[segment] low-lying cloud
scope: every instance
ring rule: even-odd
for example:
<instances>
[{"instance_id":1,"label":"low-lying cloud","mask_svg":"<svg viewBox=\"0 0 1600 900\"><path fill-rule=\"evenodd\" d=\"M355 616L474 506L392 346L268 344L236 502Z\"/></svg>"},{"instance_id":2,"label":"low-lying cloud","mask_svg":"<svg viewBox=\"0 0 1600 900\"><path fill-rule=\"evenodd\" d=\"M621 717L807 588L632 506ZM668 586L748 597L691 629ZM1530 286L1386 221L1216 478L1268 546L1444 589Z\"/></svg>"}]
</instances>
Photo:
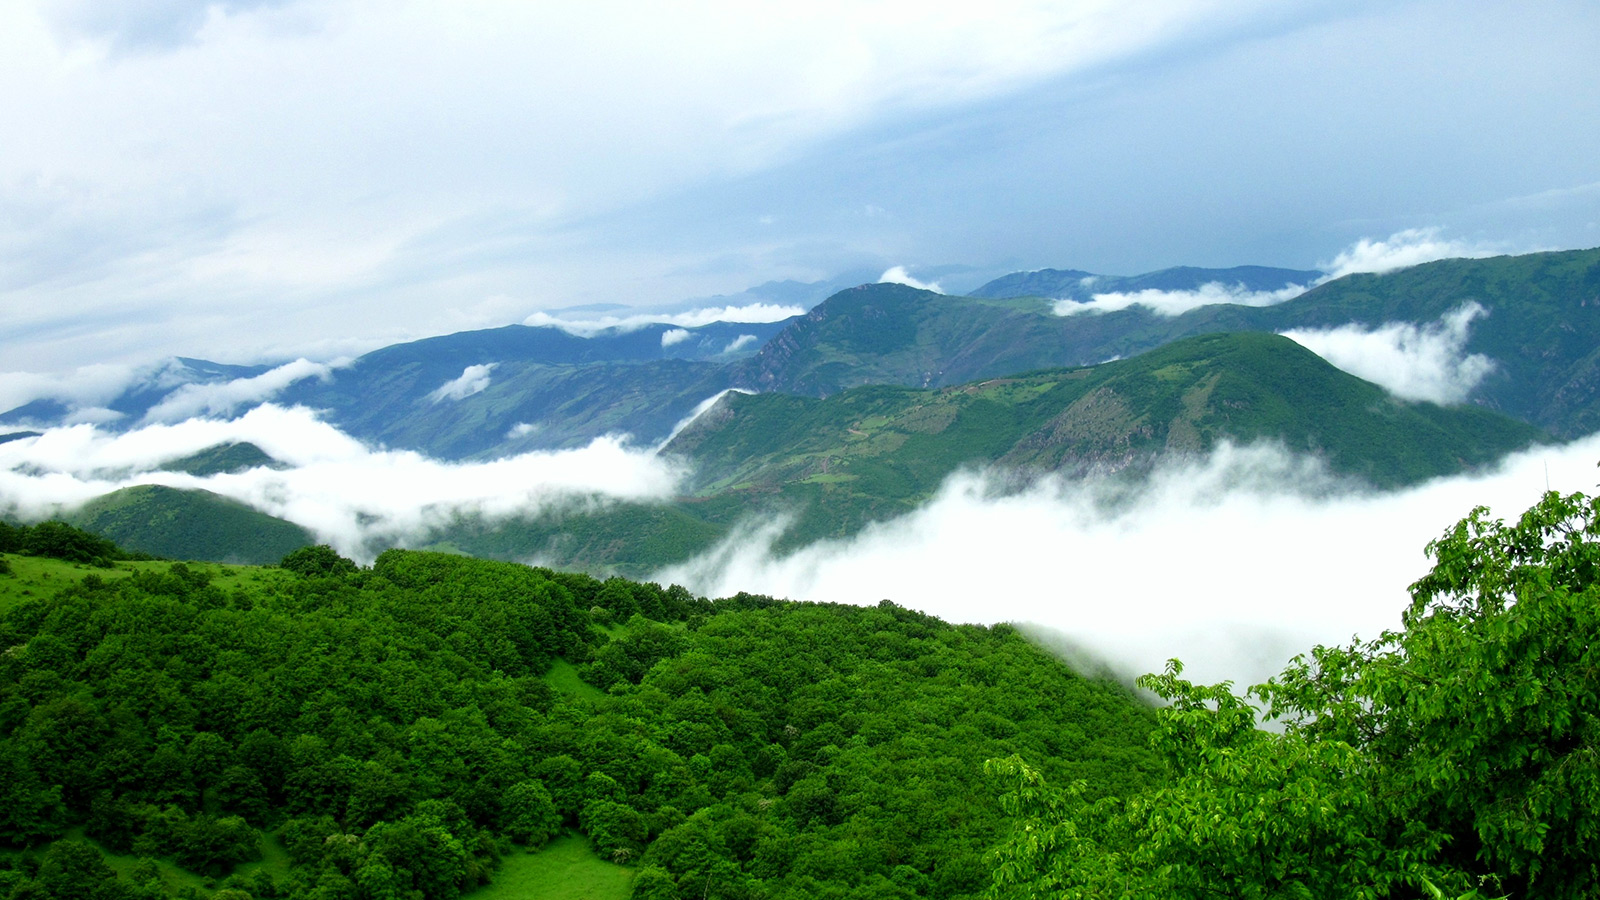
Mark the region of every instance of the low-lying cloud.
<instances>
[{"instance_id":1,"label":"low-lying cloud","mask_svg":"<svg viewBox=\"0 0 1600 900\"><path fill-rule=\"evenodd\" d=\"M445 383L428 395L428 399L436 404L446 400L460 400L481 392L487 388L491 382L491 373L498 363L468 365L460 376Z\"/></svg>"},{"instance_id":2,"label":"low-lying cloud","mask_svg":"<svg viewBox=\"0 0 1600 900\"><path fill-rule=\"evenodd\" d=\"M878 279L878 283L889 283L898 284L936 293L943 293L938 282L924 282L913 277L909 272L906 267L897 265L885 271Z\"/></svg>"},{"instance_id":3,"label":"low-lying cloud","mask_svg":"<svg viewBox=\"0 0 1600 900\"><path fill-rule=\"evenodd\" d=\"M1055 314L1061 316L1119 311L1134 306L1141 306L1159 315L1174 317L1204 306L1226 304L1256 307L1273 306L1298 297L1313 287L1346 275L1358 273L1380 274L1446 258L1483 258L1504 252L1503 248L1443 238L1441 228L1418 228L1400 231L1383 240L1363 238L1336 255L1333 261L1319 266L1326 274L1311 284L1289 284L1277 290L1265 291L1253 290L1242 284L1207 283L1193 290L1171 290L1149 289L1133 292L1108 292L1093 294L1089 300L1057 299L1053 307ZM1081 279L1080 285L1087 290L1101 279L1098 275ZM882 280L892 280L887 272Z\"/></svg>"},{"instance_id":4,"label":"low-lying cloud","mask_svg":"<svg viewBox=\"0 0 1600 900\"><path fill-rule=\"evenodd\" d=\"M487 462L443 463L410 451L375 450L338 431L306 409L265 404L231 420L197 418L174 424L152 424L115 435L90 425L49 429L40 436L0 444L0 512L34 520L57 514L110 491L141 483L210 490L301 525L348 556L369 560L376 547L418 540L430 527L446 524L458 515L479 515L495 519L581 504L664 499L674 494L682 473L677 465L615 437L601 438L579 449L528 453ZM203 477L154 470L165 464L212 446L230 442L252 442L287 466Z\"/></svg>"},{"instance_id":5,"label":"low-lying cloud","mask_svg":"<svg viewBox=\"0 0 1600 900\"><path fill-rule=\"evenodd\" d=\"M712 408L726 396L732 393L750 395L755 392L740 388L729 388L720 391L697 404L689 414L677 422L666 437L656 445L655 451L658 452L669 444L685 429L690 426L693 422Z\"/></svg>"},{"instance_id":6,"label":"low-lying cloud","mask_svg":"<svg viewBox=\"0 0 1600 900\"><path fill-rule=\"evenodd\" d=\"M1439 321L1423 325L1401 322L1370 328L1354 324L1328 329L1296 329L1282 333L1342 370L1381 386L1400 398L1450 405L1461 403L1494 368L1494 361L1482 354L1466 354L1465 349L1473 321L1488 314L1479 303L1470 302L1443 316Z\"/></svg>"},{"instance_id":7,"label":"low-lying cloud","mask_svg":"<svg viewBox=\"0 0 1600 900\"><path fill-rule=\"evenodd\" d=\"M1290 284L1276 291L1253 291L1241 284L1227 285L1220 282L1209 282L1193 290L1169 290L1149 289L1133 292L1114 292L1095 294L1087 302L1061 298L1055 302L1053 310L1058 316L1119 311L1135 305L1144 307L1160 315L1173 317L1207 305L1228 304L1256 307L1272 306L1303 294L1308 286Z\"/></svg>"},{"instance_id":8,"label":"low-lying cloud","mask_svg":"<svg viewBox=\"0 0 1600 900\"><path fill-rule=\"evenodd\" d=\"M183 384L145 414L146 422L174 422L198 416L228 416L243 406L255 405L270 399L295 382L314 377L327 381L331 376L334 366L301 358L253 377L236 379L214 384L197 383Z\"/></svg>"},{"instance_id":9,"label":"low-lying cloud","mask_svg":"<svg viewBox=\"0 0 1600 900\"><path fill-rule=\"evenodd\" d=\"M62 374L50 374L27 372L0 372L0 413L39 400L53 400L71 407L82 408L102 407L120 395L132 381L140 375L141 370L125 365L97 364L77 368Z\"/></svg>"},{"instance_id":10,"label":"low-lying cloud","mask_svg":"<svg viewBox=\"0 0 1600 900\"><path fill-rule=\"evenodd\" d=\"M1482 258L1497 255L1505 250L1463 241L1442 238L1442 229L1434 227L1402 230L1383 240L1362 239L1336 256L1331 262L1320 266L1328 275L1329 280L1351 274L1364 273L1380 274L1429 262L1451 258Z\"/></svg>"},{"instance_id":11,"label":"low-lying cloud","mask_svg":"<svg viewBox=\"0 0 1600 900\"><path fill-rule=\"evenodd\" d=\"M1001 479L973 473L952 478L923 509L845 540L819 543L783 556L771 550L783 522L754 522L707 555L652 576L714 597L745 590L801 600L873 604L884 598L958 622L1037 622L1128 674L1159 670L1167 658L1180 657L1197 680L1260 681L1315 643L1340 643L1398 626L1408 585L1428 570L1423 547L1479 504L1489 505L1498 516L1515 516L1537 499L1547 484L1559 490L1593 490L1600 435L1561 448L1545 448L1511 457L1490 473L1441 479L1391 494L1351 490L1315 464L1274 447L1222 448L1207 458L1166 464L1142 487L1130 493L1107 482L1045 479L1024 492L1005 492Z\"/></svg>"},{"instance_id":12,"label":"low-lying cloud","mask_svg":"<svg viewBox=\"0 0 1600 900\"><path fill-rule=\"evenodd\" d=\"M654 324L668 324L684 328L694 328L718 322L735 323L759 323L774 322L804 314L807 310L801 306L767 303L754 303L738 306L707 307L678 313L638 313L621 316L609 315L586 319L570 319L556 317L544 312L536 312L523 320L523 325L556 327L578 336L589 337L609 329L634 330Z\"/></svg>"},{"instance_id":13,"label":"low-lying cloud","mask_svg":"<svg viewBox=\"0 0 1600 900\"><path fill-rule=\"evenodd\" d=\"M663 348L675 345L691 337L692 333L686 329L680 328L675 328L663 332L660 339Z\"/></svg>"}]
</instances>

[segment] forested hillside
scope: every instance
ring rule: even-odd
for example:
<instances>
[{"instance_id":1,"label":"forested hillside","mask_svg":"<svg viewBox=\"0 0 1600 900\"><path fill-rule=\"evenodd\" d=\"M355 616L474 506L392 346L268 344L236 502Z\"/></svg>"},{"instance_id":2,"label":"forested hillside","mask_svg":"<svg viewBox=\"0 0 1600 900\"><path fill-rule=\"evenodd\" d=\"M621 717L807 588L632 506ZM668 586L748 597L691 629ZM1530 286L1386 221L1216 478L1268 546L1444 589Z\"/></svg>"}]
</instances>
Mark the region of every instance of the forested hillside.
<instances>
[{"instance_id":1,"label":"forested hillside","mask_svg":"<svg viewBox=\"0 0 1600 900\"><path fill-rule=\"evenodd\" d=\"M774 491L801 513L794 541L849 535L867 522L907 512L932 495L945 478L962 466L988 466L1019 475L1142 472L1160 458L1207 453L1223 441L1245 444L1268 441L1324 460L1333 472L1387 489L1481 466L1545 438L1538 430L1488 410L1399 401L1376 386L1341 371L1287 338L1256 332L1190 337L1140 356L1083 368L1050 370L936 390L883 385L858 387L821 400L784 394L728 395L677 436L664 450L692 461L699 504L685 507L707 517L772 502Z\"/></svg>"},{"instance_id":2,"label":"forested hillside","mask_svg":"<svg viewBox=\"0 0 1600 900\"><path fill-rule=\"evenodd\" d=\"M886 602L875 608L798 604L745 595L709 602L681 590L430 553L390 551L365 570L321 547L294 552L279 569L120 561L103 542L73 563L47 554L89 539L54 526L5 530L0 595L0 821L0 893L18 897L158 897L197 892L231 898L452 898L494 879L498 860L572 829L606 859L632 868L634 897L978 897L990 880L984 854L1004 833L1004 817L981 772L984 758L1023 753L1059 780L1086 780L1095 795L1137 791L1161 775L1145 743L1154 716L1120 687L1079 677L1005 627L954 626ZM213 880L181 884L171 863Z\"/></svg>"}]
</instances>

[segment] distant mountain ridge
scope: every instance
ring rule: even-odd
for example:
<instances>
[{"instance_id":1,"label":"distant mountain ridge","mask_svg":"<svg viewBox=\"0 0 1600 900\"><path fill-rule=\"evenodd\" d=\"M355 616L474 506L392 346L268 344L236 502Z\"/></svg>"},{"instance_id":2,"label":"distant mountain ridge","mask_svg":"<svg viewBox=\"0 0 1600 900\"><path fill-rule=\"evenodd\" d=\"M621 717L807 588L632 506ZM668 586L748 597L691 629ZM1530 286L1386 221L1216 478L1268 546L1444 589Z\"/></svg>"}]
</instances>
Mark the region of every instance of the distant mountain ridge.
<instances>
[{"instance_id":1,"label":"distant mountain ridge","mask_svg":"<svg viewBox=\"0 0 1600 900\"><path fill-rule=\"evenodd\" d=\"M1600 429L1600 248L1481 259L1440 260L1380 275L1356 274L1326 282L1277 305L1254 307L1220 303L1169 316L1141 307L1057 317L1047 297L959 298L892 284L866 285L842 292L790 323L753 357L737 364L736 384L747 389L820 396L872 382L931 388L1062 365L1088 365L1136 355L1188 336L1229 331L1274 332L1356 326L1369 329L1392 324L1430 325L1467 303L1477 303L1488 315L1471 329L1463 351L1488 356L1496 369L1467 399L1569 438Z\"/></svg>"},{"instance_id":2,"label":"distant mountain ridge","mask_svg":"<svg viewBox=\"0 0 1600 900\"><path fill-rule=\"evenodd\" d=\"M715 323L686 329L667 324L605 329L587 337L553 326L513 326L441 336L378 349L322 379L305 378L272 396L277 402L306 404L358 439L450 459L497 457L529 450L580 446L604 434L625 433L646 444L661 440L702 401L728 387L822 397L867 383L939 387L1044 368L1087 365L1133 356L1187 336L1222 331L1269 331L1408 323L1423 327L1466 302L1479 303L1489 315L1473 327L1466 350L1493 358L1496 370L1468 399L1570 438L1600 428L1600 249L1477 260L1442 260L1382 275L1353 275L1323 283L1288 301L1260 308L1216 303L1170 317L1140 306L1062 317L1053 312L1053 299L1086 299L1099 292L1179 291L1215 282L1266 291L1322 277L1316 271L1244 266L1222 269L1178 267L1135 276L1104 276L1068 268L1011 273L959 298L895 284L866 284L836 292L801 317L770 323ZM109 403L114 428L136 424L157 404L185 385L217 385L266 373L266 366L231 366L179 358ZM0 426L34 429L67 421L76 411L47 399L0 414ZM746 292L798 297L822 284L777 283Z\"/></svg>"},{"instance_id":3,"label":"distant mountain ridge","mask_svg":"<svg viewBox=\"0 0 1600 900\"><path fill-rule=\"evenodd\" d=\"M1107 276L1083 271L1046 269L1008 274L989 282L970 292L970 296L993 299L1028 297L1085 300L1098 293L1134 293L1145 290L1192 291L1212 283L1254 291L1277 291L1289 286L1310 287L1325 277L1325 273L1314 270L1296 270L1257 266L1242 266L1220 269L1180 266L1134 276Z\"/></svg>"}]
</instances>

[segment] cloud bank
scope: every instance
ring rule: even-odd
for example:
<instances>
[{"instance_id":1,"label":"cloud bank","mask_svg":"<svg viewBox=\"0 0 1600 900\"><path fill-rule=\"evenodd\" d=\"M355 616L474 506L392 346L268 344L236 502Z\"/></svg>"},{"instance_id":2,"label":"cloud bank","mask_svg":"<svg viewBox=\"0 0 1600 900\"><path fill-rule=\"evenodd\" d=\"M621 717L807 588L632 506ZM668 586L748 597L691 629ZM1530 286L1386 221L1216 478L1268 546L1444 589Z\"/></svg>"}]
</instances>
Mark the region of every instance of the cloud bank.
<instances>
[{"instance_id":1,"label":"cloud bank","mask_svg":"<svg viewBox=\"0 0 1600 900\"><path fill-rule=\"evenodd\" d=\"M197 416L227 416L243 406L257 404L267 400L297 381L314 377L327 381L331 376L334 366L301 358L253 377L232 380L216 384L183 384L146 413L145 422L174 422Z\"/></svg>"},{"instance_id":2,"label":"cloud bank","mask_svg":"<svg viewBox=\"0 0 1600 900\"><path fill-rule=\"evenodd\" d=\"M924 282L912 277L906 267L897 265L885 271L878 279L878 283L888 283L899 284L936 293L943 293L937 281L931 282Z\"/></svg>"},{"instance_id":3,"label":"cloud bank","mask_svg":"<svg viewBox=\"0 0 1600 900\"><path fill-rule=\"evenodd\" d=\"M1429 568L1422 548L1477 505L1489 505L1498 516L1516 516L1550 486L1560 490L1593 490L1599 437L1517 455L1487 474L1442 479L1392 494L1350 492L1316 465L1272 447L1222 448L1206 459L1170 463L1132 494L1103 481L1044 480L1023 493L1004 493L998 480L976 473L952 478L933 501L909 516L870 528L853 539L816 544L784 556L770 550L784 522L757 521L702 558L654 574L661 583L676 582L713 597L743 589L801 600L873 604L884 598L958 622L1038 622L1129 674L1160 670L1166 658L1181 657L1195 679L1256 682L1278 671L1287 659L1319 642L1338 643L1398 626L1408 586Z\"/></svg>"},{"instance_id":4,"label":"cloud bank","mask_svg":"<svg viewBox=\"0 0 1600 900\"><path fill-rule=\"evenodd\" d=\"M1328 274L1329 280L1351 274L1364 273L1380 274L1429 262L1451 258L1485 258L1505 251L1483 245L1441 238L1442 229L1434 227L1403 230L1384 240L1363 239L1340 253L1330 262L1319 267Z\"/></svg>"},{"instance_id":5,"label":"cloud bank","mask_svg":"<svg viewBox=\"0 0 1600 900\"><path fill-rule=\"evenodd\" d=\"M120 395L142 370L129 365L97 364L78 368L59 375L28 372L0 372L0 413L37 400L53 400L74 407L102 407Z\"/></svg>"},{"instance_id":6,"label":"cloud bank","mask_svg":"<svg viewBox=\"0 0 1600 900\"><path fill-rule=\"evenodd\" d=\"M1421 326L1410 323L1390 323L1373 329L1354 324L1328 329L1300 329L1281 332L1340 369L1381 386L1400 398L1448 405L1461 403L1496 366L1488 356L1464 352L1473 321L1488 314L1480 304L1472 301L1447 314L1438 321Z\"/></svg>"},{"instance_id":7,"label":"cloud bank","mask_svg":"<svg viewBox=\"0 0 1600 900\"><path fill-rule=\"evenodd\" d=\"M409 451L373 450L316 418L309 410L266 404L231 420L197 418L174 424L153 424L115 435L89 425L50 429L40 436L0 444L0 511L37 520L119 488L148 483L209 490L298 524L351 557L370 560L375 546L413 541L429 529L464 513L500 518L577 504L654 500L672 496L682 474L677 465L610 436L578 449L525 454L481 463L443 463ZM251 441L288 467L200 477L182 473L153 471L159 466L219 443Z\"/></svg>"},{"instance_id":8,"label":"cloud bank","mask_svg":"<svg viewBox=\"0 0 1600 900\"><path fill-rule=\"evenodd\" d=\"M1117 311L1136 305L1144 307L1162 316L1173 317L1207 305L1230 304L1257 307L1273 306L1303 294L1309 288L1299 285L1288 285L1276 291L1251 291L1241 284L1227 285L1220 282L1209 282L1194 290L1174 291L1151 289L1134 292L1115 292L1094 294L1089 301L1057 300L1052 308L1056 315L1067 316L1083 313L1101 313Z\"/></svg>"},{"instance_id":9,"label":"cloud bank","mask_svg":"<svg viewBox=\"0 0 1600 900\"><path fill-rule=\"evenodd\" d=\"M610 315L586 319L559 318L544 312L536 312L523 320L523 325L556 327L578 336L587 337L609 329L634 330L654 324L670 324L682 329L699 327L717 322L736 323L759 323L774 322L804 314L806 310L800 306L766 303L754 303L740 306L709 307L677 313L642 313L619 316ZM667 345L666 334L674 333L670 331L663 334L663 346Z\"/></svg>"}]
</instances>

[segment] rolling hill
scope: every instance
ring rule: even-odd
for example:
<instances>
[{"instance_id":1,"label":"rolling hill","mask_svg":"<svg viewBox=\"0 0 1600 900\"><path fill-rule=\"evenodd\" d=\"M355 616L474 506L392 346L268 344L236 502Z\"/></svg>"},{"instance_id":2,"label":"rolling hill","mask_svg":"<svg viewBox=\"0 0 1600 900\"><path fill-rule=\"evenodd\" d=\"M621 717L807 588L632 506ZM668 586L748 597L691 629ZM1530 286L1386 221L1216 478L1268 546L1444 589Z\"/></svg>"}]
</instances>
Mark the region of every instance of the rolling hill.
<instances>
[{"instance_id":1,"label":"rolling hill","mask_svg":"<svg viewBox=\"0 0 1600 900\"><path fill-rule=\"evenodd\" d=\"M779 394L728 395L664 448L693 462L698 496L713 500L744 492L753 503L773 492L806 508L798 530L804 538L848 534L867 521L911 510L961 466L993 465L1023 476L1055 472L1072 476L1142 470L1164 456L1203 454L1225 439L1237 443L1269 441L1324 459L1331 470L1378 487L1395 487L1481 465L1543 438L1540 430L1487 410L1398 401L1376 386L1346 374L1287 338L1261 333L1226 333L1185 339L1138 357L1090 367L1051 370L940 389L869 385L821 399Z\"/></svg>"},{"instance_id":2,"label":"rolling hill","mask_svg":"<svg viewBox=\"0 0 1600 900\"><path fill-rule=\"evenodd\" d=\"M167 558L257 565L275 563L291 550L316 542L311 534L299 526L208 491L179 489L160 485L141 485L118 490L93 500L67 518L72 525L108 538L129 550Z\"/></svg>"}]
</instances>

